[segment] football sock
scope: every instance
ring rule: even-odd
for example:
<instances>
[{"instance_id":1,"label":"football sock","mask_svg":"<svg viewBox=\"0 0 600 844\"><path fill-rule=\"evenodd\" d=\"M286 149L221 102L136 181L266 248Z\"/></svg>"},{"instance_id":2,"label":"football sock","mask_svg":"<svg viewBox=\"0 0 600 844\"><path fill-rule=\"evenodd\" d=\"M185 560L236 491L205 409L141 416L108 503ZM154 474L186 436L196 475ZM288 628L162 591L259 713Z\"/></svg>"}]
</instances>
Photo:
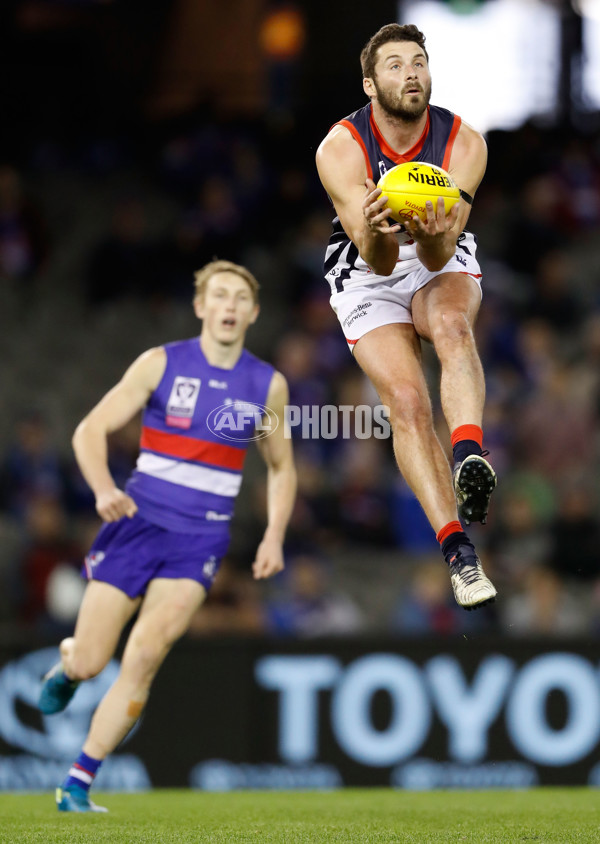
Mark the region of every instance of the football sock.
<instances>
[{"instance_id":1,"label":"football sock","mask_svg":"<svg viewBox=\"0 0 600 844\"><path fill-rule=\"evenodd\" d=\"M81 753L70 769L67 777L63 784L63 789L68 790L71 786L75 785L87 791L91 786L103 760L98 760L88 756L83 751Z\"/></svg>"},{"instance_id":2,"label":"football sock","mask_svg":"<svg viewBox=\"0 0 600 844\"><path fill-rule=\"evenodd\" d=\"M481 456L482 452L483 430L477 425L466 424L457 427L451 434L451 444L453 448L453 457L455 462L461 462L469 456L475 454Z\"/></svg>"},{"instance_id":3,"label":"football sock","mask_svg":"<svg viewBox=\"0 0 600 844\"><path fill-rule=\"evenodd\" d=\"M437 539L440 544L442 552L448 564L453 562L452 558L456 553L461 545L466 545L473 546L467 535L462 528L460 522L456 520L449 523L440 530L436 536Z\"/></svg>"}]
</instances>

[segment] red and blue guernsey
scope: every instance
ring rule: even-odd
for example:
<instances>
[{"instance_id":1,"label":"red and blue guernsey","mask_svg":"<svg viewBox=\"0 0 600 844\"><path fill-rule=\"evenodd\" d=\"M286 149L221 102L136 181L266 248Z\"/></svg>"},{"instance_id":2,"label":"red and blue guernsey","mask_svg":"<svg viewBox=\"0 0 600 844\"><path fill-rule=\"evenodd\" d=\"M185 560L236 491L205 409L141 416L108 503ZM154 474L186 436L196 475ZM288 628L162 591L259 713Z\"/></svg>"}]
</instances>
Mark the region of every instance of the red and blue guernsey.
<instances>
[{"instance_id":1,"label":"red and blue guernsey","mask_svg":"<svg viewBox=\"0 0 600 844\"><path fill-rule=\"evenodd\" d=\"M249 442L253 436L257 413L236 413L238 424L230 425L220 433L215 420L222 409L254 408L265 405L274 369L244 349L232 370L214 367L207 360L200 346L199 337L164 345L167 361L162 379L148 401L143 417L139 456L136 467L126 486L127 492L137 504L140 516L149 522L172 531L195 535L225 528L233 514L235 500L241 486L243 466Z\"/></svg>"},{"instance_id":2,"label":"red and blue guernsey","mask_svg":"<svg viewBox=\"0 0 600 844\"><path fill-rule=\"evenodd\" d=\"M398 164L413 161L427 162L447 170L455 140L461 125L461 118L446 109L428 105L426 126L420 138L411 149L402 154L396 153L387 143L375 121L371 103L334 124L346 127L360 147L364 156L367 174L376 184L384 173ZM353 286L377 283L381 280L362 259L356 247L343 228L337 215L333 221L333 229L325 257L324 272L333 293L340 292ZM395 271L384 280L392 281L421 266L416 254L416 244L403 228L396 236L399 244L399 261Z\"/></svg>"}]
</instances>

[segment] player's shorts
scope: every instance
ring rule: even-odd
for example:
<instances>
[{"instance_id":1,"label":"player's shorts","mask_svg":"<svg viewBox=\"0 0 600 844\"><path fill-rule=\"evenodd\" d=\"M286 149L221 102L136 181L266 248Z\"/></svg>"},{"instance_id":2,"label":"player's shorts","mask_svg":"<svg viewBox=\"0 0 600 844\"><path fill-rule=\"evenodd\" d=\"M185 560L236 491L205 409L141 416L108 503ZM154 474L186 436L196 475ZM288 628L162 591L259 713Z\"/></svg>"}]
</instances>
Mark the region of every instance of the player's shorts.
<instances>
[{"instance_id":1,"label":"player's shorts","mask_svg":"<svg viewBox=\"0 0 600 844\"><path fill-rule=\"evenodd\" d=\"M198 581L208 592L229 544L229 530L209 531L205 534L186 534L169 531L145 520L138 513L131 518L124 517L118 521L103 524L84 562L83 574L90 580L96 580L112 584L132 598L144 595L150 581L159 578L177 579L186 578Z\"/></svg>"},{"instance_id":2,"label":"player's shorts","mask_svg":"<svg viewBox=\"0 0 600 844\"><path fill-rule=\"evenodd\" d=\"M356 342L368 332L384 325L398 323L412 323L411 306L412 299L415 293L439 275L450 272L465 274L472 278L478 285L481 293L481 269L475 257L476 247L475 236L465 231L460 238L454 255L440 271L430 272L422 265L403 276L388 280L381 276L381 281L368 284L353 286L345 290L331 294L330 303L342 326L350 351L353 352Z\"/></svg>"}]
</instances>

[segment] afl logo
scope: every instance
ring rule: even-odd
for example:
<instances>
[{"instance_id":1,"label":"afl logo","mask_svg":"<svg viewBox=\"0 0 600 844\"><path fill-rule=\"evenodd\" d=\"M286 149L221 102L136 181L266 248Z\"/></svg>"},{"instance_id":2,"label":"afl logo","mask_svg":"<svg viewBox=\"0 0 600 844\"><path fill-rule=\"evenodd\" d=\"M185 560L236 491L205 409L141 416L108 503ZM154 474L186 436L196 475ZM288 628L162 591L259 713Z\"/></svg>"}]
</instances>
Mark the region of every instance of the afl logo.
<instances>
[{"instance_id":1,"label":"afl logo","mask_svg":"<svg viewBox=\"0 0 600 844\"><path fill-rule=\"evenodd\" d=\"M265 405L247 402L230 400L212 411L207 418L207 426L214 435L222 439L239 443L244 442L249 442L265 438L273 433L279 427L279 420L277 414Z\"/></svg>"}]
</instances>

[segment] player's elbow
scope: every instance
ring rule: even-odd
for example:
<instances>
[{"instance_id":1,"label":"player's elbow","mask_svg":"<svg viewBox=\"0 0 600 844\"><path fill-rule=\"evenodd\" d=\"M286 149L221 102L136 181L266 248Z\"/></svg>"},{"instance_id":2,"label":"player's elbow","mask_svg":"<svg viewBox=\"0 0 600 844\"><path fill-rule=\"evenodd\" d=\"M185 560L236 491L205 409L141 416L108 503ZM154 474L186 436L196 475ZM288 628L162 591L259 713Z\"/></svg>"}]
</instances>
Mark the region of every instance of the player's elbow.
<instances>
[{"instance_id":1,"label":"player's elbow","mask_svg":"<svg viewBox=\"0 0 600 844\"><path fill-rule=\"evenodd\" d=\"M78 451L77 450L82 439L85 435L86 423L86 419L83 419L77 426L72 436L71 440L71 444L74 451Z\"/></svg>"},{"instance_id":2,"label":"player's elbow","mask_svg":"<svg viewBox=\"0 0 600 844\"><path fill-rule=\"evenodd\" d=\"M371 262L369 265L373 272L381 276L389 276L393 273L397 263L395 259L391 260L378 260L375 262Z\"/></svg>"},{"instance_id":3,"label":"player's elbow","mask_svg":"<svg viewBox=\"0 0 600 844\"><path fill-rule=\"evenodd\" d=\"M273 476L280 477L286 480L287 482L296 484L296 471L294 459L291 453L285 453L272 458L268 462L268 470Z\"/></svg>"},{"instance_id":4,"label":"player's elbow","mask_svg":"<svg viewBox=\"0 0 600 844\"><path fill-rule=\"evenodd\" d=\"M443 259L421 258L421 262L425 268L430 272L437 272L441 271L446 264L448 259Z\"/></svg>"},{"instance_id":5,"label":"player's elbow","mask_svg":"<svg viewBox=\"0 0 600 844\"><path fill-rule=\"evenodd\" d=\"M397 254L390 253L386 253L381 250L359 250L361 256L365 262L374 273L381 276L390 276L394 271L397 261Z\"/></svg>"},{"instance_id":6,"label":"player's elbow","mask_svg":"<svg viewBox=\"0 0 600 844\"><path fill-rule=\"evenodd\" d=\"M94 426L89 416L86 416L78 425L75 430L72 437L71 442L75 454L79 453L86 442L96 433L94 430Z\"/></svg>"},{"instance_id":7,"label":"player's elbow","mask_svg":"<svg viewBox=\"0 0 600 844\"><path fill-rule=\"evenodd\" d=\"M434 249L428 249L424 248L419 244L417 247L417 255L422 265L430 272L438 272L442 270L451 259L455 253L456 247L456 236L449 236L444 243L438 244Z\"/></svg>"},{"instance_id":8,"label":"player's elbow","mask_svg":"<svg viewBox=\"0 0 600 844\"><path fill-rule=\"evenodd\" d=\"M395 270L398 259L399 252L397 242L395 241L373 243L366 239L362 243L358 243L359 254L372 271L376 274L382 276L390 276Z\"/></svg>"},{"instance_id":9,"label":"player's elbow","mask_svg":"<svg viewBox=\"0 0 600 844\"><path fill-rule=\"evenodd\" d=\"M269 474L272 481L281 494L287 499L294 500L297 488L297 474L295 464L293 458L287 457L279 463L276 468L273 464L269 466Z\"/></svg>"}]
</instances>

